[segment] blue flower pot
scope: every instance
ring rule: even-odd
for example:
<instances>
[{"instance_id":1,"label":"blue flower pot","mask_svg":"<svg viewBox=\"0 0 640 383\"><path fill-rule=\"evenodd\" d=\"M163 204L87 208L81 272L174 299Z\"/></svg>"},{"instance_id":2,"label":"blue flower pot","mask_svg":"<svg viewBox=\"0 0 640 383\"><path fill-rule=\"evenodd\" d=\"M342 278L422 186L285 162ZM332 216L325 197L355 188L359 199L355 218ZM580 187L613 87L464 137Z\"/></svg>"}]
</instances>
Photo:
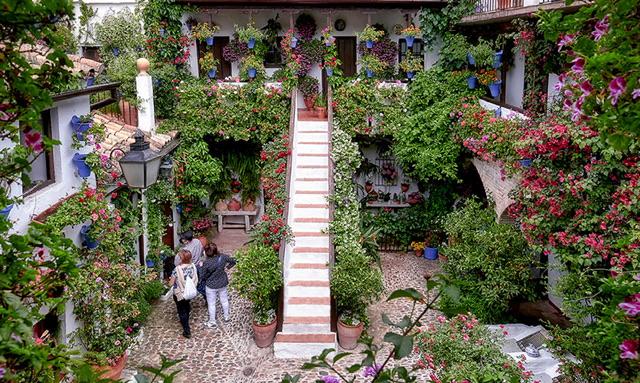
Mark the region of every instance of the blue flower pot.
<instances>
[{"instance_id":1,"label":"blue flower pot","mask_svg":"<svg viewBox=\"0 0 640 383\"><path fill-rule=\"evenodd\" d=\"M207 45L209 46L213 46L214 44L214 37L212 36L210 36L205 39Z\"/></svg>"},{"instance_id":2,"label":"blue flower pot","mask_svg":"<svg viewBox=\"0 0 640 383\"><path fill-rule=\"evenodd\" d=\"M177 204L176 206L176 210L178 214L182 214L183 210L183 208L181 204Z\"/></svg>"},{"instance_id":3,"label":"blue flower pot","mask_svg":"<svg viewBox=\"0 0 640 383\"><path fill-rule=\"evenodd\" d=\"M370 49L373 48L374 42L371 40L367 40L366 43L366 48Z\"/></svg>"},{"instance_id":4,"label":"blue flower pot","mask_svg":"<svg viewBox=\"0 0 640 383\"><path fill-rule=\"evenodd\" d=\"M476 65L476 63L474 58L468 51L467 55L467 59L470 65Z\"/></svg>"},{"instance_id":5,"label":"blue flower pot","mask_svg":"<svg viewBox=\"0 0 640 383\"><path fill-rule=\"evenodd\" d=\"M436 260L438 257L438 248L427 247L424 249L424 253L423 257L428 260Z\"/></svg>"},{"instance_id":6,"label":"blue flower pot","mask_svg":"<svg viewBox=\"0 0 640 383\"><path fill-rule=\"evenodd\" d=\"M76 166L78 173L79 176L83 178L89 177L91 173L91 169L86 162L86 160L87 154L85 154L75 153L72 160L73 164Z\"/></svg>"},{"instance_id":7,"label":"blue flower pot","mask_svg":"<svg viewBox=\"0 0 640 383\"><path fill-rule=\"evenodd\" d=\"M295 36L293 36L290 43L291 48L296 48L298 40Z\"/></svg>"},{"instance_id":8,"label":"blue flower pot","mask_svg":"<svg viewBox=\"0 0 640 383\"><path fill-rule=\"evenodd\" d=\"M497 118L502 116L502 111L501 107L498 107L498 108L494 110L495 117Z\"/></svg>"},{"instance_id":9,"label":"blue flower pot","mask_svg":"<svg viewBox=\"0 0 640 383\"><path fill-rule=\"evenodd\" d=\"M366 69L366 75L368 78L372 78L374 74L374 72L372 70L368 69Z\"/></svg>"},{"instance_id":10,"label":"blue flower pot","mask_svg":"<svg viewBox=\"0 0 640 383\"><path fill-rule=\"evenodd\" d=\"M332 46L333 44L333 42L328 40L326 41L325 42L325 46L328 47Z\"/></svg>"},{"instance_id":11,"label":"blue flower pot","mask_svg":"<svg viewBox=\"0 0 640 383\"><path fill-rule=\"evenodd\" d=\"M82 242L82 244L85 248L90 249L94 249L98 247L99 243L99 242L95 240L90 237L89 233L91 226L89 225L83 225L80 231L80 235Z\"/></svg>"},{"instance_id":12,"label":"blue flower pot","mask_svg":"<svg viewBox=\"0 0 640 383\"><path fill-rule=\"evenodd\" d=\"M255 38L251 38L249 39L247 44L249 49L253 49L255 46L256 41Z\"/></svg>"},{"instance_id":13,"label":"blue flower pot","mask_svg":"<svg viewBox=\"0 0 640 383\"><path fill-rule=\"evenodd\" d=\"M406 36L405 41L406 39L407 47L411 49L414 43L415 37L413 36Z\"/></svg>"},{"instance_id":14,"label":"blue flower pot","mask_svg":"<svg viewBox=\"0 0 640 383\"><path fill-rule=\"evenodd\" d=\"M112 48L112 51L113 55L117 57L118 55L119 57L120 52L119 48Z\"/></svg>"},{"instance_id":15,"label":"blue flower pot","mask_svg":"<svg viewBox=\"0 0 640 383\"><path fill-rule=\"evenodd\" d=\"M522 167L527 168L532 166L532 159L521 159L520 161L519 159L519 163Z\"/></svg>"},{"instance_id":16,"label":"blue flower pot","mask_svg":"<svg viewBox=\"0 0 640 383\"><path fill-rule=\"evenodd\" d=\"M501 81L497 81L488 85L490 92L491 96L494 98L496 98L500 96L501 90Z\"/></svg>"},{"instance_id":17,"label":"blue flower pot","mask_svg":"<svg viewBox=\"0 0 640 383\"><path fill-rule=\"evenodd\" d=\"M249 68L248 71L248 76L251 78L255 78L256 76L257 70L254 68Z\"/></svg>"},{"instance_id":18,"label":"blue flower pot","mask_svg":"<svg viewBox=\"0 0 640 383\"><path fill-rule=\"evenodd\" d=\"M412 71L410 71L406 73L408 79L412 79L414 76L414 72Z\"/></svg>"},{"instance_id":19,"label":"blue flower pot","mask_svg":"<svg viewBox=\"0 0 640 383\"><path fill-rule=\"evenodd\" d=\"M501 66L502 62L503 51L498 51L500 52L496 52L494 58L494 62L493 67L497 69L498 68Z\"/></svg>"},{"instance_id":20,"label":"blue flower pot","mask_svg":"<svg viewBox=\"0 0 640 383\"><path fill-rule=\"evenodd\" d=\"M95 77L89 77L91 78L87 78L86 83L86 87L90 87L94 85L95 83Z\"/></svg>"},{"instance_id":21,"label":"blue flower pot","mask_svg":"<svg viewBox=\"0 0 640 383\"><path fill-rule=\"evenodd\" d=\"M331 77L332 75L333 77L333 68L327 67L325 68L327 76Z\"/></svg>"},{"instance_id":22,"label":"blue flower pot","mask_svg":"<svg viewBox=\"0 0 640 383\"><path fill-rule=\"evenodd\" d=\"M92 127L92 122L80 122L80 118L78 116L74 115L71 120L71 126L76 135L77 139L81 141L85 140L84 139L84 132L85 132Z\"/></svg>"},{"instance_id":23,"label":"blue flower pot","mask_svg":"<svg viewBox=\"0 0 640 383\"><path fill-rule=\"evenodd\" d=\"M164 28L160 28L159 31L160 36L164 38L166 33L166 30Z\"/></svg>"},{"instance_id":24,"label":"blue flower pot","mask_svg":"<svg viewBox=\"0 0 640 383\"><path fill-rule=\"evenodd\" d=\"M469 89L473 89L477 88L478 84L477 77L475 76L469 76L467 80Z\"/></svg>"},{"instance_id":25,"label":"blue flower pot","mask_svg":"<svg viewBox=\"0 0 640 383\"><path fill-rule=\"evenodd\" d=\"M212 69L208 71L208 77L213 79L214 78L215 78L217 73L217 69Z\"/></svg>"},{"instance_id":26,"label":"blue flower pot","mask_svg":"<svg viewBox=\"0 0 640 383\"><path fill-rule=\"evenodd\" d=\"M10 212L14 206L14 204L11 204L7 206L0 210L0 216L5 217L3 218L7 219L10 213Z\"/></svg>"},{"instance_id":27,"label":"blue flower pot","mask_svg":"<svg viewBox=\"0 0 640 383\"><path fill-rule=\"evenodd\" d=\"M149 259L147 259L145 263L148 268L153 268L155 266L155 262L153 260Z\"/></svg>"}]
</instances>

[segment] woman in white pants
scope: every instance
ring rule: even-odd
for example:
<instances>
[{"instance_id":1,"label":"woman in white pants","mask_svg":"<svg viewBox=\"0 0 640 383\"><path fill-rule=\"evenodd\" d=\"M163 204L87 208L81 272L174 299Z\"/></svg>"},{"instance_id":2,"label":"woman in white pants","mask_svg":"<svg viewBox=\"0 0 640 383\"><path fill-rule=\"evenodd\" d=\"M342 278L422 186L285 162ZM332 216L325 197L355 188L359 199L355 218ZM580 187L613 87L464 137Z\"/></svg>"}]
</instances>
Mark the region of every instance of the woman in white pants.
<instances>
[{"instance_id":1,"label":"woman in white pants","mask_svg":"<svg viewBox=\"0 0 640 383\"><path fill-rule=\"evenodd\" d=\"M223 311L223 317L225 322L229 321L229 305L227 289L228 283L228 277L226 271L236 264L236 260L229 256L219 253L215 243L209 243L205 248L206 258L202 267L202 275L205 282L209 319L205 324L209 327L216 327L216 307L218 295L220 299Z\"/></svg>"}]
</instances>

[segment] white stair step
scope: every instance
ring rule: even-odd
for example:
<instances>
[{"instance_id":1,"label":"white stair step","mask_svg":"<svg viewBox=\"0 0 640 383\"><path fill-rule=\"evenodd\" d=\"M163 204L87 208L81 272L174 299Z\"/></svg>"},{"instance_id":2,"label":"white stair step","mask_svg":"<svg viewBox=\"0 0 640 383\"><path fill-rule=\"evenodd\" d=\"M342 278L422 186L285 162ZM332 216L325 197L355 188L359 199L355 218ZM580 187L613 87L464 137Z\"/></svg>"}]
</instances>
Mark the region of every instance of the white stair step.
<instances>
[{"instance_id":1,"label":"white stair step","mask_svg":"<svg viewBox=\"0 0 640 383\"><path fill-rule=\"evenodd\" d=\"M295 125L296 125L294 131L297 132L303 130L328 129L328 122L326 121L297 121Z\"/></svg>"},{"instance_id":2,"label":"white stair step","mask_svg":"<svg viewBox=\"0 0 640 383\"><path fill-rule=\"evenodd\" d=\"M291 253L289 260L292 263L306 263L327 264L329 261L329 253Z\"/></svg>"},{"instance_id":3,"label":"white stair step","mask_svg":"<svg viewBox=\"0 0 640 383\"><path fill-rule=\"evenodd\" d=\"M294 145L298 144L301 142L329 142L330 138L328 133L312 133L298 132L294 134Z\"/></svg>"},{"instance_id":4,"label":"white stair step","mask_svg":"<svg viewBox=\"0 0 640 383\"><path fill-rule=\"evenodd\" d=\"M306 334L310 333L314 333L331 332L331 323L319 324L295 323L288 323L283 325L283 329L282 327L283 332L288 333Z\"/></svg>"},{"instance_id":5,"label":"white stair step","mask_svg":"<svg viewBox=\"0 0 640 383\"><path fill-rule=\"evenodd\" d=\"M331 309L330 305L310 304L285 304L284 313L285 317L288 316L329 316Z\"/></svg>"},{"instance_id":6,"label":"white stair step","mask_svg":"<svg viewBox=\"0 0 640 383\"><path fill-rule=\"evenodd\" d=\"M327 203L328 194L294 194L291 198L290 204L292 204L291 208L297 204L318 204Z\"/></svg>"},{"instance_id":7,"label":"white stair step","mask_svg":"<svg viewBox=\"0 0 640 383\"><path fill-rule=\"evenodd\" d=\"M305 222L297 222L293 221L290 225L291 226L293 231L303 231L308 232L313 231L320 232L326 230L328 227L328 223L319 223L315 222L311 223Z\"/></svg>"},{"instance_id":8,"label":"white stair step","mask_svg":"<svg viewBox=\"0 0 640 383\"><path fill-rule=\"evenodd\" d=\"M328 178L329 172L329 168L294 168L292 172L292 179L294 180L297 178Z\"/></svg>"},{"instance_id":9,"label":"white stair step","mask_svg":"<svg viewBox=\"0 0 640 383\"><path fill-rule=\"evenodd\" d=\"M329 269L297 269L291 268L288 270L287 281L329 281Z\"/></svg>"},{"instance_id":10,"label":"white stair step","mask_svg":"<svg viewBox=\"0 0 640 383\"><path fill-rule=\"evenodd\" d=\"M294 236L293 241L296 246L315 247L329 247L329 237L327 236L312 237L308 236Z\"/></svg>"},{"instance_id":11,"label":"white stair step","mask_svg":"<svg viewBox=\"0 0 640 383\"><path fill-rule=\"evenodd\" d=\"M309 297L326 296L330 296L330 287L312 286L285 286L285 297Z\"/></svg>"},{"instance_id":12,"label":"white stair step","mask_svg":"<svg viewBox=\"0 0 640 383\"><path fill-rule=\"evenodd\" d=\"M295 208L291 210L291 215L294 219L300 217L313 217L324 218L329 219L329 209L325 208L326 209L310 209L312 208L306 209Z\"/></svg>"},{"instance_id":13,"label":"white stair step","mask_svg":"<svg viewBox=\"0 0 640 383\"><path fill-rule=\"evenodd\" d=\"M294 178L293 180L295 187L293 188L297 191L298 190L315 190L328 191L329 187L328 181L306 180L303 178Z\"/></svg>"},{"instance_id":14,"label":"white stair step","mask_svg":"<svg viewBox=\"0 0 640 383\"><path fill-rule=\"evenodd\" d=\"M277 334L274 344L274 354L276 358L295 359L308 359L319 354L324 350L328 348L336 349L336 334L329 332L302 334L288 333L282 332ZM329 358L334 357L330 353Z\"/></svg>"},{"instance_id":15,"label":"white stair step","mask_svg":"<svg viewBox=\"0 0 640 383\"><path fill-rule=\"evenodd\" d=\"M329 162L329 158L326 156L302 156L298 154L296 156L296 161L297 165L310 166L318 165L327 166ZM297 174L295 175L299 177Z\"/></svg>"},{"instance_id":16,"label":"white stair step","mask_svg":"<svg viewBox=\"0 0 640 383\"><path fill-rule=\"evenodd\" d=\"M296 150L302 153L313 153L326 154L328 151L328 143L320 144L322 143L305 144L301 143L297 143L295 144L294 145L294 150Z\"/></svg>"}]
</instances>

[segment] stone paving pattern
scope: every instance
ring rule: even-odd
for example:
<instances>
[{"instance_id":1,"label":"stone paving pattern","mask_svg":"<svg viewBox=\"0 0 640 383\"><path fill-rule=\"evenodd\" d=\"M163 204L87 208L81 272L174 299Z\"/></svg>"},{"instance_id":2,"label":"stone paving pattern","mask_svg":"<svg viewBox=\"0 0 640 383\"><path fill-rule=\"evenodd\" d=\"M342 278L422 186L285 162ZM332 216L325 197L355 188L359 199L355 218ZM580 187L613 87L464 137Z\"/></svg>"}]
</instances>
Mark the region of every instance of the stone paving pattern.
<instances>
[{"instance_id":1,"label":"stone paving pattern","mask_svg":"<svg viewBox=\"0 0 640 383\"><path fill-rule=\"evenodd\" d=\"M239 298L235 292L230 291L231 319L227 324L222 321L220 306L217 311L218 328L209 329L203 324L207 320L206 305L201 297L196 298L192 304L191 326L192 339L183 338L173 300L158 301L144 329L144 334L140 342L132 348L124 375L131 375L138 366L159 366L160 354L173 358L186 358L178 367L181 371L175 382L214 382L218 383L263 382L280 382L285 373L302 375L301 383L314 382L319 376L319 370L303 371L299 367L307 360L290 360L274 358L272 347L261 349L255 346L251 326L251 308L249 302ZM412 287L424 292L425 274L433 274L439 270L438 261L430 261L405 253L381 253L385 291L380 301L369 308L371 323L369 332L378 342L390 328L381 321L381 314L386 312L392 321L399 321L403 315L410 313L412 303L403 299L386 302L386 296L395 289ZM224 235L214 240L222 251L231 253L246 242L246 236L225 229ZM339 367L347 367L361 360L359 353L365 346L359 345L354 355L340 360ZM415 361L415 357L403 360L402 364L410 368ZM422 323L432 320L437 313L432 310ZM389 347L379 353L380 359L387 356Z\"/></svg>"}]
</instances>

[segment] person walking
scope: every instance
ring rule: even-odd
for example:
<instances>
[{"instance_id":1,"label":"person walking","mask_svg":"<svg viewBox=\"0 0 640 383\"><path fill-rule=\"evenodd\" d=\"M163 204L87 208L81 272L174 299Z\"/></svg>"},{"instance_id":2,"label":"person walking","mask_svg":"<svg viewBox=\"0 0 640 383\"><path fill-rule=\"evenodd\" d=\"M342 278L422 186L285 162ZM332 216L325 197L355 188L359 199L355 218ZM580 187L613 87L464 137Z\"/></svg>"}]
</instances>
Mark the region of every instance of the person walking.
<instances>
[{"instance_id":1,"label":"person walking","mask_svg":"<svg viewBox=\"0 0 640 383\"><path fill-rule=\"evenodd\" d=\"M183 296L185 289L187 278L191 278L196 286L198 282L198 275L196 267L192 262L192 256L189 250L180 250L177 256L180 258L181 262L173 271L169 283L173 286L174 292L173 298L176 306L180 322L183 328L183 336L190 339L191 335L189 319L191 308L190 301Z\"/></svg>"},{"instance_id":2,"label":"person walking","mask_svg":"<svg viewBox=\"0 0 640 383\"><path fill-rule=\"evenodd\" d=\"M191 230L185 232L180 235L180 241L182 245L181 249L188 250L192 255L192 261L196 268L200 279L200 283L196 285L199 292L206 301L206 297L204 285L204 280L202 276L201 268L204 260L202 255L204 250L202 244L198 238L194 238L193 233ZM178 266L180 263L180 258L176 255L174 262L175 266Z\"/></svg>"},{"instance_id":3,"label":"person walking","mask_svg":"<svg viewBox=\"0 0 640 383\"><path fill-rule=\"evenodd\" d=\"M232 268L236 263L235 259L227 255L219 253L215 243L209 243L205 248L206 258L203 265L202 270L203 277L205 281L209 319L205 324L211 328L217 326L216 321L216 311L217 297L219 296L223 311L223 318L225 322L229 322L229 305L227 287L229 282L226 270Z\"/></svg>"}]
</instances>

